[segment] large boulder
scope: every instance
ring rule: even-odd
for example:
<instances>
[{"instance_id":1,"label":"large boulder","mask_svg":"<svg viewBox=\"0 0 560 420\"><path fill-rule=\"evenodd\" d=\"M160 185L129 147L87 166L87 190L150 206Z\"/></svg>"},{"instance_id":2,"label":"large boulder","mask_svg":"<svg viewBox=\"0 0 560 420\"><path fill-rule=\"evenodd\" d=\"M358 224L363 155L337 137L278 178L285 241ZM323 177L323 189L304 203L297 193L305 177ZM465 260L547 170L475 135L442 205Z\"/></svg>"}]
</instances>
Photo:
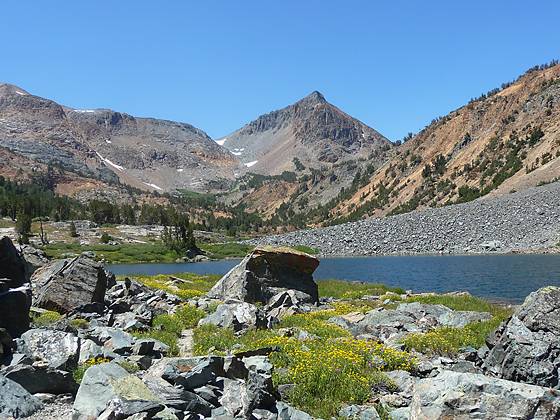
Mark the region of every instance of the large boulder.
<instances>
[{"instance_id":1,"label":"large boulder","mask_svg":"<svg viewBox=\"0 0 560 420\"><path fill-rule=\"evenodd\" d=\"M116 363L106 363L90 367L85 374L74 402L72 419L77 420L83 420L96 419L107 410L124 412L129 416L139 412L151 410L155 407L162 409L161 399L146 387L139 378L130 374Z\"/></svg>"},{"instance_id":2,"label":"large boulder","mask_svg":"<svg viewBox=\"0 0 560 420\"><path fill-rule=\"evenodd\" d=\"M7 378L19 384L31 394L41 393L58 394L72 393L73 394L77 391L78 387L71 373L64 371L52 368L46 365L34 365L19 364L7 367L2 370L2 374Z\"/></svg>"},{"instance_id":3,"label":"large boulder","mask_svg":"<svg viewBox=\"0 0 560 420\"><path fill-rule=\"evenodd\" d=\"M45 361L50 367L56 369L71 370L77 367L80 351L80 338L70 333L55 330L39 329L31 329L23 334L19 341L18 350L27 355L33 359Z\"/></svg>"},{"instance_id":4,"label":"large boulder","mask_svg":"<svg viewBox=\"0 0 560 420\"><path fill-rule=\"evenodd\" d=\"M225 328L231 328L236 332L252 328L266 327L266 322L260 310L256 306L246 302L229 300L225 303L218 306L215 312L200 320L199 325L205 325L210 324Z\"/></svg>"},{"instance_id":5,"label":"large boulder","mask_svg":"<svg viewBox=\"0 0 560 420\"><path fill-rule=\"evenodd\" d=\"M15 382L0 375L0 419L11 418L17 418L28 417L43 407L39 399L33 396L20 385Z\"/></svg>"},{"instance_id":6,"label":"large boulder","mask_svg":"<svg viewBox=\"0 0 560 420\"><path fill-rule=\"evenodd\" d=\"M97 262L85 253L75 258L58 260L42 267L33 274L32 279L35 301L35 305L47 309L57 311L61 313L67 313L85 304L96 302L103 303L108 282L112 275L104 270L102 264Z\"/></svg>"},{"instance_id":7,"label":"large boulder","mask_svg":"<svg viewBox=\"0 0 560 420\"><path fill-rule=\"evenodd\" d=\"M556 391L542 387L508 381L477 374L442 371L438 376L421 380L415 385L412 400L410 414L410 419L466 419L476 418L483 419L557 419L560 415L560 394Z\"/></svg>"},{"instance_id":8,"label":"large boulder","mask_svg":"<svg viewBox=\"0 0 560 420\"><path fill-rule=\"evenodd\" d=\"M502 324L487 340L489 351L485 359L483 366L488 373L511 380L560 389L560 287L545 287L529 295L507 323Z\"/></svg>"},{"instance_id":9,"label":"large boulder","mask_svg":"<svg viewBox=\"0 0 560 420\"><path fill-rule=\"evenodd\" d=\"M5 328L12 337L18 337L30 327L29 310L31 306L31 291L26 262L14 246L11 240L7 237L3 237L0 242L0 328Z\"/></svg>"},{"instance_id":10,"label":"large boulder","mask_svg":"<svg viewBox=\"0 0 560 420\"><path fill-rule=\"evenodd\" d=\"M26 263L26 267L27 271L30 275L37 269L45 265L49 262L48 258L45 252L30 245L26 244L22 244L17 247L20 253L23 257Z\"/></svg>"},{"instance_id":11,"label":"large boulder","mask_svg":"<svg viewBox=\"0 0 560 420\"><path fill-rule=\"evenodd\" d=\"M271 297L282 291L295 290L302 292L307 301L315 303L318 301L318 289L312 275L319 264L319 260L305 253L288 248L261 247L256 249L244 258L242 262L225 275L208 293L208 297L222 300L234 299L252 303L267 303Z\"/></svg>"}]
</instances>

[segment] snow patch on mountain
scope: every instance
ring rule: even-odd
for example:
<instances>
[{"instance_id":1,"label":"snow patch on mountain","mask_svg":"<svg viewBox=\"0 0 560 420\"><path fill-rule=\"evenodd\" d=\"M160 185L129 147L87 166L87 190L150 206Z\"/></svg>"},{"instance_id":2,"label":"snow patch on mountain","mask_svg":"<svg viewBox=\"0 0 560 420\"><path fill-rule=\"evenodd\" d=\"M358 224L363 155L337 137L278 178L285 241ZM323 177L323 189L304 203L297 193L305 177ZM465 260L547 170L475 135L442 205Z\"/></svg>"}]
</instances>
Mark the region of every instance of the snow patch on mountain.
<instances>
[{"instance_id":1,"label":"snow patch on mountain","mask_svg":"<svg viewBox=\"0 0 560 420\"><path fill-rule=\"evenodd\" d=\"M162 188L156 185L157 184L143 182L144 185L151 187L158 190L163 190Z\"/></svg>"},{"instance_id":2,"label":"snow patch on mountain","mask_svg":"<svg viewBox=\"0 0 560 420\"><path fill-rule=\"evenodd\" d=\"M108 159L104 158L102 155L97 152L96 151L97 156L106 164L122 172L123 171L126 169L122 166L118 165L114 163Z\"/></svg>"}]
</instances>

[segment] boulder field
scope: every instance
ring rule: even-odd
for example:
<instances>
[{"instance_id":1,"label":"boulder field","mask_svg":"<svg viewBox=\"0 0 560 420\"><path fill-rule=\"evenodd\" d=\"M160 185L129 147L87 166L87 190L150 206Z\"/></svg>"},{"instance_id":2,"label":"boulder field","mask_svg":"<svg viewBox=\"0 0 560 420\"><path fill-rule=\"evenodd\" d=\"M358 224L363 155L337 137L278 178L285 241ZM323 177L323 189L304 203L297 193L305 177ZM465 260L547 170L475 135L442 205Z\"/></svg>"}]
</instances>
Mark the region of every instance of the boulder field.
<instances>
[{"instance_id":1,"label":"boulder field","mask_svg":"<svg viewBox=\"0 0 560 420\"><path fill-rule=\"evenodd\" d=\"M179 355L161 341L137 334L152 328L156 315L175 313L185 301L165 291L151 289L132 279L118 281L89 255L45 263L30 277L23 256L4 238L0 243L0 275L5 293L23 293L24 299L12 301L8 315L0 293L0 418L63 419L83 420L98 419L251 419L306 420L314 417L289 404L289 386L276 387L274 383L275 368L269 356L273 348L194 356L183 350ZM447 357L415 354L419 361L411 371L395 370L384 372L394 385L387 389L372 389L371 403L358 405L350 403L340 409L339 417L353 419L458 419L479 418L560 419L559 350L560 288L548 287L534 292L488 339L480 349L462 349L458 355ZM288 315L313 312L330 308L339 303L339 299L319 298L317 285L312 276L319 262L315 257L285 249L256 249L215 285L207 295L188 299L188 303L207 312L198 324L230 328L239 336L253 329L271 328ZM407 301L414 294L407 292L395 304L376 307L366 312L332 316L328 322L346 330L353 339L379 343L393 349L402 348L401 340L409 334L427 332L440 328L459 328L490 319L492 315L485 312L457 311L441 305ZM29 323L32 283L34 312L55 309L64 315L47 326ZM296 334L304 352L314 335L301 330ZM363 296L370 304L387 298L382 296ZM74 374L81 369L81 378Z\"/></svg>"}]
</instances>

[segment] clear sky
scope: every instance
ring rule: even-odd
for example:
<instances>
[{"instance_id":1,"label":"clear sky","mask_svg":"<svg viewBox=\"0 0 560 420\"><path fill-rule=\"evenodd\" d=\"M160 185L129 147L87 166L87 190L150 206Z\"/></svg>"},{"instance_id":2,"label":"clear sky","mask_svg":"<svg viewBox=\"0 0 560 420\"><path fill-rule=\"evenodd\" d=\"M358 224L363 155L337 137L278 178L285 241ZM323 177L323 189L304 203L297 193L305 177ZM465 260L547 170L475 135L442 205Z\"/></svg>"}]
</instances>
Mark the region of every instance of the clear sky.
<instances>
[{"instance_id":1,"label":"clear sky","mask_svg":"<svg viewBox=\"0 0 560 420\"><path fill-rule=\"evenodd\" d=\"M215 138L226 135L259 115L292 103L314 90L320 90L329 101L394 140L402 138L409 131L418 131L434 118L460 106L470 99L516 77L531 66L560 58L560 2L549 0L534 1L508 0L435 1L313 0L253 0L145 1L141 0L51 1L5 0L0 7L0 81L16 84L30 92L76 108L109 108L139 116L149 116L188 122L204 130Z\"/></svg>"}]
</instances>

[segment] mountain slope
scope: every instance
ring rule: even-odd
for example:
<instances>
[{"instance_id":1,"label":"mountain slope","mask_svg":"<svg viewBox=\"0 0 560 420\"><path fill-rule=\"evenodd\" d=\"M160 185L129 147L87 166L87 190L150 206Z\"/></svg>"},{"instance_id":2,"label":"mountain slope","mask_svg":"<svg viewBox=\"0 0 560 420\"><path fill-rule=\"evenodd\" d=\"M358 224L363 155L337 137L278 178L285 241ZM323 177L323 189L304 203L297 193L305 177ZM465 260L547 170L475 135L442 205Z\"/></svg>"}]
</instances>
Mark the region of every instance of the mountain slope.
<instances>
[{"instance_id":1,"label":"mountain slope","mask_svg":"<svg viewBox=\"0 0 560 420\"><path fill-rule=\"evenodd\" d=\"M180 188L203 191L224 188L234 177L234 172L239 166L239 161L225 149L218 145L204 132L188 124L147 118L139 118L109 110L77 110L62 106L53 101L35 96L13 85L1 84L0 89L0 146L14 153L37 162L54 164L66 170L88 178L94 178L109 183L118 181L144 190L169 191Z\"/></svg>"},{"instance_id":2,"label":"mountain slope","mask_svg":"<svg viewBox=\"0 0 560 420\"><path fill-rule=\"evenodd\" d=\"M285 108L263 115L235 132L217 141L227 148L245 164L250 172L268 175L278 175L285 171L294 171L304 167L318 169L351 160L377 158L390 146L390 142L378 132L348 115L326 101L319 92L314 92L297 102Z\"/></svg>"},{"instance_id":3,"label":"mountain slope","mask_svg":"<svg viewBox=\"0 0 560 420\"><path fill-rule=\"evenodd\" d=\"M500 195L549 182L560 177L560 77L560 65L554 62L550 65L533 68L514 82L486 94L442 118L436 119L427 127L399 148L394 156L375 172L367 182L350 196L341 201L330 213L331 218L341 221L406 212L416 208L440 206L451 203L468 201L484 195Z\"/></svg>"}]
</instances>

